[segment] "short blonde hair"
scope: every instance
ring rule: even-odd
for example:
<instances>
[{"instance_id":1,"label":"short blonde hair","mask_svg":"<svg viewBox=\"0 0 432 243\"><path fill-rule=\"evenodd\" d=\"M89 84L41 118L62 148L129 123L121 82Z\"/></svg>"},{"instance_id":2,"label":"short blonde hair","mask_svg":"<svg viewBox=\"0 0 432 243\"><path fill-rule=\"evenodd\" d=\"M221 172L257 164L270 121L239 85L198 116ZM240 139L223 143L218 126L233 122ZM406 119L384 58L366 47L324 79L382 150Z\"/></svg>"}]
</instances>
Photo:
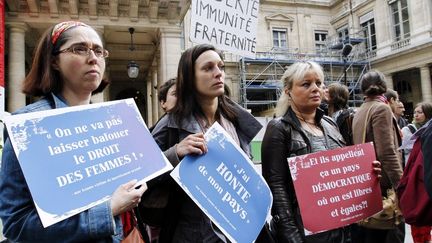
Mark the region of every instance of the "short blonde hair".
<instances>
[{"instance_id":1,"label":"short blonde hair","mask_svg":"<svg viewBox=\"0 0 432 243\"><path fill-rule=\"evenodd\" d=\"M324 73L322 67L317 63L313 61L304 61L300 62L296 62L288 67L281 79L281 81L283 84L284 90L291 90L293 86L294 81L303 80L306 75L310 72L314 72L323 83L324 81ZM289 108L291 101L290 97L285 93L287 92L282 92L282 94L278 101L276 108L276 116L283 116Z\"/></svg>"}]
</instances>

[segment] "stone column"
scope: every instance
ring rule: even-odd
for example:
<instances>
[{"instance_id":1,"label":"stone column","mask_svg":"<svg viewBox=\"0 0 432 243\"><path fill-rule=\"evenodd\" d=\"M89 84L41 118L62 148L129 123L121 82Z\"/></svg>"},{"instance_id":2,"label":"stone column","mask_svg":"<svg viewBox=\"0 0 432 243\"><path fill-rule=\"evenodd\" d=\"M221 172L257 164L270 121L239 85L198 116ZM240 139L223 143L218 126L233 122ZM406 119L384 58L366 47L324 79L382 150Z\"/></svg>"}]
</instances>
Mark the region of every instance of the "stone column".
<instances>
[{"instance_id":1,"label":"stone column","mask_svg":"<svg viewBox=\"0 0 432 243\"><path fill-rule=\"evenodd\" d=\"M377 53L378 57L382 53L390 51L390 45L393 41L392 32L393 25L390 29L388 26L388 22L392 17L388 10L388 6L387 1L381 0L380 1L376 1L377 5L376 3L374 10L375 14L375 24L376 32L378 32L381 34L377 35L376 34L377 42ZM380 2L379 4L377 3Z\"/></svg>"},{"instance_id":2,"label":"stone column","mask_svg":"<svg viewBox=\"0 0 432 243\"><path fill-rule=\"evenodd\" d=\"M430 68L429 66L424 66L420 68L421 83L422 97L422 101L427 102L432 102L431 80L431 75Z\"/></svg>"},{"instance_id":3,"label":"stone column","mask_svg":"<svg viewBox=\"0 0 432 243\"><path fill-rule=\"evenodd\" d=\"M159 61L160 68L159 79L162 83L168 80L168 79L176 77L177 70L178 64L181 54L181 31L180 27L176 28L167 28L161 29L160 49L160 63Z\"/></svg>"},{"instance_id":4,"label":"stone column","mask_svg":"<svg viewBox=\"0 0 432 243\"><path fill-rule=\"evenodd\" d=\"M429 9L428 8L428 3L426 2L432 2L430 1L407 1L409 10L410 10L410 13L416 13L414 14L410 14L409 18L410 28L410 35L412 36L416 36L430 30L430 17L431 13Z\"/></svg>"},{"instance_id":5,"label":"stone column","mask_svg":"<svg viewBox=\"0 0 432 243\"><path fill-rule=\"evenodd\" d=\"M163 79L162 78L161 72L162 74L164 71L164 66L160 65L159 65L158 69L158 73L157 84L155 87L157 95L158 107L157 113L158 111L158 118L160 118L164 113L164 112L161 106L160 107L159 98L159 87L167 80ZM159 64L160 62L160 56L159 58Z\"/></svg>"},{"instance_id":6,"label":"stone column","mask_svg":"<svg viewBox=\"0 0 432 243\"><path fill-rule=\"evenodd\" d=\"M432 37L432 14L426 14L426 15L429 20L426 20L427 23L428 21L429 28L429 32ZM427 13L431 13L432 11L432 1L427 1L426 4L427 6L425 10Z\"/></svg>"},{"instance_id":7,"label":"stone column","mask_svg":"<svg viewBox=\"0 0 432 243\"><path fill-rule=\"evenodd\" d=\"M304 30L307 34L303 35L307 37L309 33L313 33L314 32L312 28L313 24L312 21L311 14L308 14L304 15L304 24L305 28ZM306 47L305 45L303 48L305 49L301 50L300 51L300 52L307 53L313 53L315 52L314 43L314 39L310 38L304 38ZM287 28L287 34L289 35L291 33L289 28ZM288 47L291 47L290 43L288 43Z\"/></svg>"},{"instance_id":8,"label":"stone column","mask_svg":"<svg viewBox=\"0 0 432 243\"><path fill-rule=\"evenodd\" d=\"M292 47L296 46L296 42L298 47L299 52L304 52L305 49L307 49L305 45L306 45L305 41L301 41L303 40L310 39L308 38L310 34L310 33L305 34L306 30L306 23L304 13L303 11L299 11L296 15L296 27L294 28L295 32L287 32L295 37L296 35L296 38L295 43L288 43L288 47ZM288 36L287 39L291 40L293 39Z\"/></svg>"},{"instance_id":9,"label":"stone column","mask_svg":"<svg viewBox=\"0 0 432 243\"><path fill-rule=\"evenodd\" d=\"M385 79L387 86L387 88L394 89L394 85L392 75L390 72L389 74L385 74Z\"/></svg>"},{"instance_id":10,"label":"stone column","mask_svg":"<svg viewBox=\"0 0 432 243\"><path fill-rule=\"evenodd\" d=\"M22 93L22 85L26 74L25 71L25 33L28 29L27 25L23 23L11 23L8 25L9 29L9 57L8 64L9 68L8 73L8 85L7 95L8 111L13 112L22 107L26 105L26 97L24 93Z\"/></svg>"},{"instance_id":11,"label":"stone column","mask_svg":"<svg viewBox=\"0 0 432 243\"><path fill-rule=\"evenodd\" d=\"M147 79L146 86L146 93L147 111L147 126L150 127L154 125L153 116L152 114L153 112L152 88L152 74L149 74Z\"/></svg>"},{"instance_id":12,"label":"stone column","mask_svg":"<svg viewBox=\"0 0 432 243\"><path fill-rule=\"evenodd\" d=\"M152 99L152 111L153 111L152 115L153 119L153 123L155 123L158 121L159 115L158 108L159 104L158 100L157 89L154 87L157 87L158 83L158 74L155 65L152 71L152 85L151 89Z\"/></svg>"},{"instance_id":13,"label":"stone column","mask_svg":"<svg viewBox=\"0 0 432 243\"><path fill-rule=\"evenodd\" d=\"M103 92L93 95L91 100L92 100L93 103L97 103L104 102L104 98L107 96L106 93L108 89L108 86ZM104 27L102 26L92 26L99 35L101 37L104 47L106 47L104 37L103 39ZM105 75L104 77L108 78L108 71L106 66Z\"/></svg>"}]
</instances>

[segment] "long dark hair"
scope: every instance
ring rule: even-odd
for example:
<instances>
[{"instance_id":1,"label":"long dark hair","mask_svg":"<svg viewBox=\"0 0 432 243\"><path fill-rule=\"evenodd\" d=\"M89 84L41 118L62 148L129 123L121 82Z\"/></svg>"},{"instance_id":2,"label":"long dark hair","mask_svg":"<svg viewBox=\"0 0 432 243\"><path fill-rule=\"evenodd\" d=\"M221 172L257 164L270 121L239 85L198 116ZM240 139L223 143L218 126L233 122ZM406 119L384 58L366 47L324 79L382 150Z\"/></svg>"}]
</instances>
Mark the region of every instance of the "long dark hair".
<instances>
[{"instance_id":1,"label":"long dark hair","mask_svg":"<svg viewBox=\"0 0 432 243\"><path fill-rule=\"evenodd\" d=\"M203 53L210 50L218 53L222 60L223 60L222 54L212 45L205 44L201 44L188 49L181 56L178 67L176 87L177 95L177 102L175 107L173 108L172 113L176 118L176 122L180 125L183 118L193 115L201 117L205 117L201 107L197 99L197 91L195 81L195 63L198 57ZM237 116L234 110L234 104L223 94L218 97L218 103L217 116L222 113L226 118L235 124Z\"/></svg>"},{"instance_id":2,"label":"long dark hair","mask_svg":"<svg viewBox=\"0 0 432 243\"><path fill-rule=\"evenodd\" d=\"M341 110L347 107L349 96L349 94L348 87L342 84L338 83L332 83L328 86L329 98L329 114L332 114L337 111Z\"/></svg>"},{"instance_id":3,"label":"long dark hair","mask_svg":"<svg viewBox=\"0 0 432 243\"><path fill-rule=\"evenodd\" d=\"M55 61L56 55L60 48L70 37L66 31L58 37L58 40L52 45L52 38L51 34L53 30L54 26L44 32L38 43L34 53L31 68L27 76L25 77L22 90L26 95L35 96L45 96L51 93L51 92L56 94L62 91L63 87L63 80L58 70L56 70L52 67L52 63ZM102 92L109 83L104 78L98 88L92 92L93 94Z\"/></svg>"}]
</instances>

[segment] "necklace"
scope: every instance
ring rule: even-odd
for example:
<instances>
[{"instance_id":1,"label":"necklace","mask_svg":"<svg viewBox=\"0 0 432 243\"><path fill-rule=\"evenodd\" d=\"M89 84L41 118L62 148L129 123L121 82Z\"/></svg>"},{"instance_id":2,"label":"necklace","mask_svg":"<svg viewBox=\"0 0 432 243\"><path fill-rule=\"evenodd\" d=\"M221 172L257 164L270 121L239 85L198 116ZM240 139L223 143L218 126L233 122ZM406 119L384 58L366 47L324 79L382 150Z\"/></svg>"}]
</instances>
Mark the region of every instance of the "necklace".
<instances>
[{"instance_id":1,"label":"necklace","mask_svg":"<svg viewBox=\"0 0 432 243\"><path fill-rule=\"evenodd\" d=\"M315 122L314 120L314 122L310 122L306 120L302 117L300 117L296 115L297 117L297 118L306 123L314 126L317 126Z\"/></svg>"},{"instance_id":2,"label":"necklace","mask_svg":"<svg viewBox=\"0 0 432 243\"><path fill-rule=\"evenodd\" d=\"M303 129L311 133L312 135L317 136L321 136L322 131L321 130L319 126L314 122L305 121L307 120L303 117L296 114L296 117L300 120L301 124L303 122L306 126L301 125Z\"/></svg>"}]
</instances>

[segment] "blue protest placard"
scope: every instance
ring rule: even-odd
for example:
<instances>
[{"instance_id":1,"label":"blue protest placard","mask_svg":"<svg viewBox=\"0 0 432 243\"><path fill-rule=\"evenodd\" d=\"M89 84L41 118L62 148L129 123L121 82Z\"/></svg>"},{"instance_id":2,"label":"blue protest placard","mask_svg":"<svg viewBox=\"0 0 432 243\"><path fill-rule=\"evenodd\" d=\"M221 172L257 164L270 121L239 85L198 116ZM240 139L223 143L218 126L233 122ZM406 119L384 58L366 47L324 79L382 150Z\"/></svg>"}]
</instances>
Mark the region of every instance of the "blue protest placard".
<instances>
[{"instance_id":1,"label":"blue protest placard","mask_svg":"<svg viewBox=\"0 0 432 243\"><path fill-rule=\"evenodd\" d=\"M271 208L272 202L272 196L270 190L263 177L257 173L251 161L242 150L218 123L215 123L205 134L208 150L206 154L199 156L186 156L176 168L172 171L171 175L176 181L221 231L228 237L231 242L252 242L256 239L266 220Z\"/></svg>"},{"instance_id":2,"label":"blue protest placard","mask_svg":"<svg viewBox=\"0 0 432 243\"><path fill-rule=\"evenodd\" d=\"M140 184L172 169L172 167L155 142L145 124L133 99L123 100L30 113L15 115L5 118L5 123L14 149L43 225L46 227L108 200L118 186L134 179L138 180Z\"/></svg>"}]
</instances>

